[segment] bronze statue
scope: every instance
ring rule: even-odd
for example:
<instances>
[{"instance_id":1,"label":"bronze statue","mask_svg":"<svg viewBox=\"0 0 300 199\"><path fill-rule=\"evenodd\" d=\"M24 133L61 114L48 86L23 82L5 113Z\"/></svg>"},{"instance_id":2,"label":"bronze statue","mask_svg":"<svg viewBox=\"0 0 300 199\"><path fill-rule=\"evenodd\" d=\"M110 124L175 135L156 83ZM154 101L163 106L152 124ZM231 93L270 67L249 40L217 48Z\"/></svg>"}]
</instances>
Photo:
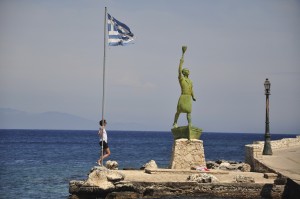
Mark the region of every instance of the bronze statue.
<instances>
[{"instance_id":1,"label":"bronze statue","mask_svg":"<svg viewBox=\"0 0 300 199\"><path fill-rule=\"evenodd\" d=\"M182 69L182 66L184 62L184 54L187 48L187 46L182 46L182 56L180 60L179 69L178 73L179 73L178 79L180 84L181 90L181 95L179 98L177 106L177 111L175 115L173 126L175 128L177 128L177 121L179 117L180 113L187 113L187 118L189 127L190 126L192 126L191 121L192 104L192 100L190 99L193 99L193 101L196 101L193 91L193 86L192 81L188 78L190 71L186 68Z\"/></svg>"}]
</instances>

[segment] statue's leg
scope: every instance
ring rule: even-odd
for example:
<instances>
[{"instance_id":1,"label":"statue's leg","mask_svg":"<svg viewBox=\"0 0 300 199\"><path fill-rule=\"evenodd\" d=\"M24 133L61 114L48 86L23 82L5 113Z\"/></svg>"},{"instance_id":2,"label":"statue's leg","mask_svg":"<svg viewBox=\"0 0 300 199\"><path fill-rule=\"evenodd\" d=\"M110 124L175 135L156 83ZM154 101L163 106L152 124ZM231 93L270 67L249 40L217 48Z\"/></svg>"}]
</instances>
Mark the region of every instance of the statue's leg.
<instances>
[{"instance_id":1,"label":"statue's leg","mask_svg":"<svg viewBox=\"0 0 300 199\"><path fill-rule=\"evenodd\" d=\"M187 118L189 127L190 126L192 126L191 119L191 113L187 113Z\"/></svg>"},{"instance_id":2,"label":"statue's leg","mask_svg":"<svg viewBox=\"0 0 300 199\"><path fill-rule=\"evenodd\" d=\"M177 128L177 122L180 114L181 113L177 111L175 115L173 126L175 128Z\"/></svg>"}]
</instances>

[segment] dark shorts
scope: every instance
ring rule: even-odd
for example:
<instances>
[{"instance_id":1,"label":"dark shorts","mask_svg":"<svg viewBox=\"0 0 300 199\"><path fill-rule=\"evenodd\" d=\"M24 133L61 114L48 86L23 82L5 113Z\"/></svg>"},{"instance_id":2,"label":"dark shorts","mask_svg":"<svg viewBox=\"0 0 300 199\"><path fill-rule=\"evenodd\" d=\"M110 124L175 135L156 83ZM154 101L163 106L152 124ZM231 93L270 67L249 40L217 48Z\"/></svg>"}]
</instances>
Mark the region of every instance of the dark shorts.
<instances>
[{"instance_id":1,"label":"dark shorts","mask_svg":"<svg viewBox=\"0 0 300 199\"><path fill-rule=\"evenodd\" d=\"M104 141L103 142L103 149L107 149L108 148L108 144ZM102 141L99 142L100 147L102 147Z\"/></svg>"}]
</instances>

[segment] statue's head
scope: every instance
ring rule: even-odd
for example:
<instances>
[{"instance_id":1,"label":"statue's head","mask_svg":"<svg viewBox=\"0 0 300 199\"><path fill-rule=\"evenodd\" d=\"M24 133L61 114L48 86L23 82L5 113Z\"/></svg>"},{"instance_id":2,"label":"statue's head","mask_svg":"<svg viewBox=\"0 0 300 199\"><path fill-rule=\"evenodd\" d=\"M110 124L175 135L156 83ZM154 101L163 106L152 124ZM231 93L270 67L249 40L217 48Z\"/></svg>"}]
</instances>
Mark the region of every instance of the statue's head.
<instances>
[{"instance_id":1,"label":"statue's head","mask_svg":"<svg viewBox=\"0 0 300 199\"><path fill-rule=\"evenodd\" d=\"M182 68L182 73L184 76L188 76L190 72L189 73L189 69L185 68L183 70Z\"/></svg>"}]
</instances>

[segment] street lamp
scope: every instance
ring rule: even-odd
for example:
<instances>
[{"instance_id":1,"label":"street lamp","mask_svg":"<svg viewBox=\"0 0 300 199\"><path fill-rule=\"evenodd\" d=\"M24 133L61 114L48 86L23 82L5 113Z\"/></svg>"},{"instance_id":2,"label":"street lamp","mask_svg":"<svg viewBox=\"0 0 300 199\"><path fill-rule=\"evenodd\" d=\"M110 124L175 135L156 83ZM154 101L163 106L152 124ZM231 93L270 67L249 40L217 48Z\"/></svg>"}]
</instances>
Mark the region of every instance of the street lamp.
<instances>
[{"instance_id":1,"label":"street lamp","mask_svg":"<svg viewBox=\"0 0 300 199\"><path fill-rule=\"evenodd\" d=\"M264 84L265 89L266 101L266 114L265 131L265 141L263 151L263 155L272 155L271 141L270 137L269 126L269 102L270 88L271 84L267 77Z\"/></svg>"}]
</instances>

